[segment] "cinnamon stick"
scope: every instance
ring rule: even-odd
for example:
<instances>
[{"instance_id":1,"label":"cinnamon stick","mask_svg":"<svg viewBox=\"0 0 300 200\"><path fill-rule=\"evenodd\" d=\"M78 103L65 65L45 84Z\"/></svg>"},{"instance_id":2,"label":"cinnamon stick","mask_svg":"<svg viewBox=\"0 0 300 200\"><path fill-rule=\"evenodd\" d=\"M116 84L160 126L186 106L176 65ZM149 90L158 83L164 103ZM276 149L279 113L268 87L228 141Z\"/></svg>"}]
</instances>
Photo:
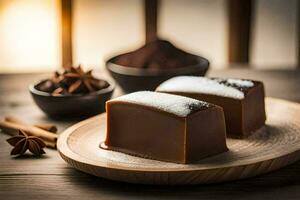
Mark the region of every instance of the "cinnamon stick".
<instances>
[{"instance_id":1,"label":"cinnamon stick","mask_svg":"<svg viewBox=\"0 0 300 200\"><path fill-rule=\"evenodd\" d=\"M9 127L4 127L0 125L0 129L4 130L2 131L9 135L14 136L18 134L18 129L16 129ZM48 148L56 149L56 142L52 142L43 140Z\"/></svg>"},{"instance_id":2,"label":"cinnamon stick","mask_svg":"<svg viewBox=\"0 0 300 200\"><path fill-rule=\"evenodd\" d=\"M0 128L4 130L4 131L8 129L22 130L29 134L30 135L36 136L39 137L44 140L51 142L56 142L57 140L57 135L48 131L46 131L44 130L31 125L16 123L17 122L0 121Z\"/></svg>"},{"instance_id":3,"label":"cinnamon stick","mask_svg":"<svg viewBox=\"0 0 300 200\"><path fill-rule=\"evenodd\" d=\"M34 124L34 126L42 129L53 133L57 133L57 129L58 130L56 126L52 124L42 123L38 123L40 124Z\"/></svg>"},{"instance_id":4,"label":"cinnamon stick","mask_svg":"<svg viewBox=\"0 0 300 200\"><path fill-rule=\"evenodd\" d=\"M57 142L53 142L45 141L43 142L47 145L45 146L49 148L56 149L57 148L56 143Z\"/></svg>"},{"instance_id":5,"label":"cinnamon stick","mask_svg":"<svg viewBox=\"0 0 300 200\"><path fill-rule=\"evenodd\" d=\"M23 124L27 124L18 118L13 116L6 116L5 118L4 116L4 121L13 122Z\"/></svg>"},{"instance_id":6,"label":"cinnamon stick","mask_svg":"<svg viewBox=\"0 0 300 200\"><path fill-rule=\"evenodd\" d=\"M40 123L32 125L34 126L42 129L53 133L57 133L57 127L55 125L46 123ZM5 121L19 123L19 124L23 124L25 125L26 123L20 119L16 117L12 116L6 116L4 119Z\"/></svg>"},{"instance_id":7,"label":"cinnamon stick","mask_svg":"<svg viewBox=\"0 0 300 200\"><path fill-rule=\"evenodd\" d=\"M55 125L43 123L44 124L35 124L34 126L47 131L55 133L57 132L57 127ZM20 119L16 117L12 116L6 116L4 119L5 121L10 122L26 125L26 123ZM5 132L11 135L13 135L17 134L18 130L11 127L0 127L0 128L4 129ZM44 140L45 143L47 147L56 149L56 142L55 142ZM29 135L31 134L29 133L28 133ZM35 135L33 134L32 134L30 135Z\"/></svg>"}]
</instances>

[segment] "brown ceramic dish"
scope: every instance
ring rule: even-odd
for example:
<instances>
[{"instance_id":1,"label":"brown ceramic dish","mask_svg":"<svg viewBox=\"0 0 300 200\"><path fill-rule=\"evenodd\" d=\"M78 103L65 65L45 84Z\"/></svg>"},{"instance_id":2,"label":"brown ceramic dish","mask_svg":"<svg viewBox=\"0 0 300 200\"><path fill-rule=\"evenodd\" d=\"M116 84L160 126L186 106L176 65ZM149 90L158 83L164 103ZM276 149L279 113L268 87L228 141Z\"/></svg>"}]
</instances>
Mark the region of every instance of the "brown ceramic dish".
<instances>
[{"instance_id":1,"label":"brown ceramic dish","mask_svg":"<svg viewBox=\"0 0 300 200\"><path fill-rule=\"evenodd\" d=\"M110 82L106 80L109 84L109 87L102 89L92 93L84 94L80 94L64 95L54 96L49 93L38 90L39 85L40 85L47 80L43 80L35 84L29 86L29 90L35 102L41 110L51 117L56 118L62 118L66 119L75 118L83 118L89 116L95 115L105 111L105 102L110 99L114 90L114 85Z\"/></svg>"},{"instance_id":2,"label":"brown ceramic dish","mask_svg":"<svg viewBox=\"0 0 300 200\"><path fill-rule=\"evenodd\" d=\"M154 90L159 84L168 79L175 76L184 75L204 76L208 69L209 65L209 61L203 57L197 56L198 60L197 64L191 66L187 66L179 68L162 69L144 68L140 68L128 67L116 64L115 65L114 60L123 55L119 55L110 59L106 63L106 67L111 75L126 93L131 92L142 90Z\"/></svg>"}]
</instances>

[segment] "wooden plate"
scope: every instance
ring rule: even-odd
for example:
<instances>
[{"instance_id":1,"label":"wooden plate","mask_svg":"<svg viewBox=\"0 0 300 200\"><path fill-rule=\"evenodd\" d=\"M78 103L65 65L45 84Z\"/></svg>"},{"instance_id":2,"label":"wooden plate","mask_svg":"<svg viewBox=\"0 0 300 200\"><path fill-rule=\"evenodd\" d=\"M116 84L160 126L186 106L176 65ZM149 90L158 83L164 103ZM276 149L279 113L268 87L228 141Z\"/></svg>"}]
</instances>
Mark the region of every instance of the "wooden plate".
<instances>
[{"instance_id":1,"label":"wooden plate","mask_svg":"<svg viewBox=\"0 0 300 200\"><path fill-rule=\"evenodd\" d=\"M266 98L267 121L267 125L245 140L231 139L227 139L227 143L230 150L228 152L204 159L195 164L183 165L140 158L116 152L99 149L99 143L105 139L105 124L106 114L99 115L81 122L67 129L60 137L58 141L58 149L60 154L65 161L78 170L97 176L109 179L134 183L168 185L187 184L213 183L246 178L265 173L275 170L292 163L300 158L300 104L272 98Z\"/></svg>"}]
</instances>

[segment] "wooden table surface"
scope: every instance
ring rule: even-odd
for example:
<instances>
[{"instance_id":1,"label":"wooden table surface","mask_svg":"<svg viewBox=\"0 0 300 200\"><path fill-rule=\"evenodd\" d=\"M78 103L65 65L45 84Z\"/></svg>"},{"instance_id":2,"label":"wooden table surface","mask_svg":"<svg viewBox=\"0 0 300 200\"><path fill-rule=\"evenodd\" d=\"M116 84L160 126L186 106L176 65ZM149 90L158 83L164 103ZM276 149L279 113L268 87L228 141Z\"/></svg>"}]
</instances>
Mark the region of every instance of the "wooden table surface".
<instances>
[{"instance_id":1,"label":"wooden table surface","mask_svg":"<svg viewBox=\"0 0 300 200\"><path fill-rule=\"evenodd\" d=\"M183 186L159 186L130 184L112 181L94 177L75 170L69 166L63 161L55 150L46 149L47 153L43 158L37 159L30 156L19 158L11 158L9 154L11 147L6 143L7 135L0 133L0 199L87 199L264 199L268 198L279 199L300 199L300 161L277 171L245 180L235 181L226 183L207 185ZM47 118L34 104L28 92L28 85L44 77L50 76L47 74L15 74L13 75L0 75L0 117L7 115L15 115L29 122L49 122L57 124L61 132L76 121L57 121ZM229 69L231 70L213 71L209 71L209 76L237 77L248 78L264 81L266 88L266 92L267 96L275 97L293 101L300 102L300 70L296 70L282 71L278 70L266 71L259 71L244 69ZM114 95L115 96L121 95L122 91L118 88Z\"/></svg>"}]
</instances>

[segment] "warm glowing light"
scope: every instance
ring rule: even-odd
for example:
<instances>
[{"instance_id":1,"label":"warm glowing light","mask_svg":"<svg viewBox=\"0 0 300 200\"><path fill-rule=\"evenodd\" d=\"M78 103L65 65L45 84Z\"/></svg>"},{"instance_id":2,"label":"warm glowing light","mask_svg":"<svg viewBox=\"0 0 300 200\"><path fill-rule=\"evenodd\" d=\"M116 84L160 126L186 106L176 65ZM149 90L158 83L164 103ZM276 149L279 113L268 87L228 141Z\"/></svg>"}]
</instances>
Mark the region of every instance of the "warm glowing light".
<instances>
[{"instance_id":1,"label":"warm glowing light","mask_svg":"<svg viewBox=\"0 0 300 200\"><path fill-rule=\"evenodd\" d=\"M51 70L59 66L60 60L60 52L58 16L58 2L51 0L42 0L44 1L36 0L0 0L0 44L1 42L0 51L0 71L40 71Z\"/></svg>"}]
</instances>

